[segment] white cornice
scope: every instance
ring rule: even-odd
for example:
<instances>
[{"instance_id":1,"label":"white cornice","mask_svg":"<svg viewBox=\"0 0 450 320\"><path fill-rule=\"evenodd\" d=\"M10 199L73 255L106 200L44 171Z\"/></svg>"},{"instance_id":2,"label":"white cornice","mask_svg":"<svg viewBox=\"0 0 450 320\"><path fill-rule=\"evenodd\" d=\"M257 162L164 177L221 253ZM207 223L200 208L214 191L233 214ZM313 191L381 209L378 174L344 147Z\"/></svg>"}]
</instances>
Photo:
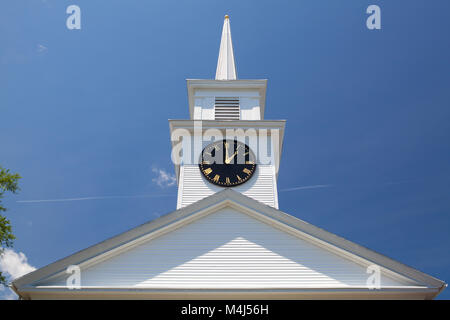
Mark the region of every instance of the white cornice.
<instances>
[{"instance_id":1,"label":"white cornice","mask_svg":"<svg viewBox=\"0 0 450 320\"><path fill-rule=\"evenodd\" d=\"M195 124L197 122L201 122L202 126L202 130L204 130L212 128L221 130L232 129L244 129L244 130L252 128L257 129L276 129L280 130L279 139L279 146L277 163L280 164L283 147L284 135L286 120L229 120L225 121L215 120L199 120L169 119L170 136L172 136L173 131L177 129L185 129L193 133ZM179 180L180 165L175 164L175 170L177 181ZM175 147L176 142L171 140L172 148ZM276 175L278 178L278 170L276 170ZM267 134L270 135L270 130Z\"/></svg>"},{"instance_id":2,"label":"white cornice","mask_svg":"<svg viewBox=\"0 0 450 320\"><path fill-rule=\"evenodd\" d=\"M235 90L240 89L255 89L259 90L260 96L260 107L261 119L264 119L264 115L266 99L267 79L263 79L233 80L220 80L198 79L187 79L188 98L189 104L189 108L190 118L193 119L194 105L194 91L200 89L231 89Z\"/></svg>"},{"instance_id":3,"label":"white cornice","mask_svg":"<svg viewBox=\"0 0 450 320\"><path fill-rule=\"evenodd\" d=\"M371 299L433 299L436 295L435 290L424 287L398 287L384 288L377 290L370 290L366 288L354 287L314 288L291 289L287 288L272 289L222 289L218 290L206 289L167 289L127 288L83 287L78 290L67 290L66 288L48 287L43 288L31 288L20 291L22 299L53 299L57 298L62 299L172 299L203 299L232 299L236 300L243 299L257 299L262 300L271 299L303 299L346 299L350 300Z\"/></svg>"}]
</instances>

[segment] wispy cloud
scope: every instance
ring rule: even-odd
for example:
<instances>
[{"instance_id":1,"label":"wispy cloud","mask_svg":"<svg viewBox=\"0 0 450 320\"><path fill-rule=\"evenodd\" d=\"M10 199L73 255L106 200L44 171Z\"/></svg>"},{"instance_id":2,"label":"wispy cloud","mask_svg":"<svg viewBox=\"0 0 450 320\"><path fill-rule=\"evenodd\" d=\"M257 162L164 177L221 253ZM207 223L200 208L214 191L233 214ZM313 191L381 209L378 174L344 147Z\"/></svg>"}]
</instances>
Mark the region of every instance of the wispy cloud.
<instances>
[{"instance_id":1,"label":"wispy cloud","mask_svg":"<svg viewBox=\"0 0 450 320\"><path fill-rule=\"evenodd\" d=\"M83 196L66 198L54 199L42 199L20 200L15 201L18 203L40 203L63 202L79 201L98 200L121 199L144 198L151 198L172 197L176 194L165 193L167 194L126 195L100 196ZM156 167L152 167L152 172L157 176L151 180L161 188L165 188L173 186L176 184L176 179L175 175L168 173L164 169L160 169Z\"/></svg>"},{"instance_id":2,"label":"wispy cloud","mask_svg":"<svg viewBox=\"0 0 450 320\"><path fill-rule=\"evenodd\" d=\"M301 186L289 188L284 189L280 189L279 192L297 191L298 190L316 189L321 188L329 188L333 186L331 185L310 185L308 186Z\"/></svg>"},{"instance_id":3,"label":"wispy cloud","mask_svg":"<svg viewBox=\"0 0 450 320\"><path fill-rule=\"evenodd\" d=\"M120 196L122 195L114 196L102 196L80 197L72 198L50 199L28 200L19 200L15 202L22 203L33 203L56 202L78 201L95 200L117 199L138 198L154 198L167 197L176 196L173 194L151 194L147 195L126 195Z\"/></svg>"},{"instance_id":4,"label":"wispy cloud","mask_svg":"<svg viewBox=\"0 0 450 320\"><path fill-rule=\"evenodd\" d=\"M159 169L155 167L153 167L151 171L157 175L156 177L151 180L156 183L159 187L164 188L170 187L175 185L176 183L176 176L167 172L163 169Z\"/></svg>"},{"instance_id":5,"label":"wispy cloud","mask_svg":"<svg viewBox=\"0 0 450 320\"><path fill-rule=\"evenodd\" d=\"M0 250L3 252L0 256L0 270L7 280L11 281L26 274L35 270L36 268L30 265L25 254L21 252L17 252L11 249L8 248ZM0 286L0 298L8 300L17 299L16 295L11 289Z\"/></svg>"},{"instance_id":6,"label":"wispy cloud","mask_svg":"<svg viewBox=\"0 0 450 320\"><path fill-rule=\"evenodd\" d=\"M42 54L48 51L48 48L45 46L41 44L38 44L37 47L37 52L40 54Z\"/></svg>"}]
</instances>

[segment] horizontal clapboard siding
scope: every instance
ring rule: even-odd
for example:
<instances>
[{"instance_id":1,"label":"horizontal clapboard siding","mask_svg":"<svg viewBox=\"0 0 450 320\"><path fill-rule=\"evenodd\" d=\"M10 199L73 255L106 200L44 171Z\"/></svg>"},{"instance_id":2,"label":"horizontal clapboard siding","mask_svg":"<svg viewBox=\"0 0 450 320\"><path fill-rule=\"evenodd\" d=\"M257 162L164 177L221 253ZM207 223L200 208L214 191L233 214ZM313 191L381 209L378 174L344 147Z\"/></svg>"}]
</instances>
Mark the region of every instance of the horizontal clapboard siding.
<instances>
[{"instance_id":1,"label":"horizontal clapboard siding","mask_svg":"<svg viewBox=\"0 0 450 320\"><path fill-rule=\"evenodd\" d=\"M230 208L225 208L169 233L148 241L127 251L87 268L81 272L81 287L95 286L114 287L161 288L293 288L365 286L368 275L364 267L299 238L281 231L254 218ZM382 276L382 285L402 285L392 279ZM43 285L65 285L64 278Z\"/></svg>"},{"instance_id":2,"label":"horizontal clapboard siding","mask_svg":"<svg viewBox=\"0 0 450 320\"><path fill-rule=\"evenodd\" d=\"M213 185L205 180L197 165L183 165L181 172L181 179L182 181L179 187L178 209L179 208L186 206L222 190L224 188ZM278 208L275 181L275 175L273 166L269 165L258 165L254 176L247 182L232 189L270 206Z\"/></svg>"}]
</instances>

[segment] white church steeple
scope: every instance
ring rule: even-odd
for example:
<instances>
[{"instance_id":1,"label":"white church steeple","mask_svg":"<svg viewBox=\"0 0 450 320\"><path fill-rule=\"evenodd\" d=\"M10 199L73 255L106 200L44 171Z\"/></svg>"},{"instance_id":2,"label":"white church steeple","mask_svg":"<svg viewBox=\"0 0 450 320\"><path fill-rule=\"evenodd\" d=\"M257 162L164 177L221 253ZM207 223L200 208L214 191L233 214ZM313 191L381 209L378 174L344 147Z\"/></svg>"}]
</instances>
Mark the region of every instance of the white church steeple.
<instances>
[{"instance_id":1,"label":"white church steeple","mask_svg":"<svg viewBox=\"0 0 450 320\"><path fill-rule=\"evenodd\" d=\"M215 79L187 79L189 110L189 120L169 120L174 155L182 156L174 162L178 186L177 208L185 207L222 190L227 187L274 208L278 208L277 178L278 168L282 148L285 124L285 120L265 120L264 115L267 83L267 79L237 79L237 75L230 29L229 17L225 16ZM216 166L214 161L198 161L210 152L204 148L212 148L213 143L220 143L226 140L232 141L230 149L239 144L243 150L249 150L244 156L252 151L255 156L255 160L248 159L244 165L256 165L251 168L235 169L242 171L233 174L226 170L237 168L226 162L238 154L238 147L224 159L224 167L214 167L216 171L221 168L226 171L219 173L206 166L210 164ZM216 149L228 150L228 143L220 146ZM259 141L260 132L264 140Z\"/></svg>"},{"instance_id":2,"label":"white church steeple","mask_svg":"<svg viewBox=\"0 0 450 320\"><path fill-rule=\"evenodd\" d=\"M235 64L233 48L231 34L229 16L225 14L225 18L223 27L220 47L218 60L216 72L215 80L237 80L237 74Z\"/></svg>"}]
</instances>

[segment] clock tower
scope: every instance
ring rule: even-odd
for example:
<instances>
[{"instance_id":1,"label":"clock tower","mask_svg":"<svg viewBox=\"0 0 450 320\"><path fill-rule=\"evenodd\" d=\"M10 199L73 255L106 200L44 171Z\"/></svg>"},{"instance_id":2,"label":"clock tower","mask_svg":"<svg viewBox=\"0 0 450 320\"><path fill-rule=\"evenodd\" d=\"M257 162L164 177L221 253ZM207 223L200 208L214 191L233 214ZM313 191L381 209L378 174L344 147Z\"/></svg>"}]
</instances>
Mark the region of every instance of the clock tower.
<instances>
[{"instance_id":1,"label":"clock tower","mask_svg":"<svg viewBox=\"0 0 450 320\"><path fill-rule=\"evenodd\" d=\"M238 79L231 36L229 16L225 16L220 46L215 79L187 79L189 112L190 120L169 120L172 145L172 159L175 165L178 187L177 209L181 208L205 198L226 188L230 188L274 208L278 208L277 179L285 125L285 120L264 120L267 79L248 80Z\"/></svg>"}]
</instances>

